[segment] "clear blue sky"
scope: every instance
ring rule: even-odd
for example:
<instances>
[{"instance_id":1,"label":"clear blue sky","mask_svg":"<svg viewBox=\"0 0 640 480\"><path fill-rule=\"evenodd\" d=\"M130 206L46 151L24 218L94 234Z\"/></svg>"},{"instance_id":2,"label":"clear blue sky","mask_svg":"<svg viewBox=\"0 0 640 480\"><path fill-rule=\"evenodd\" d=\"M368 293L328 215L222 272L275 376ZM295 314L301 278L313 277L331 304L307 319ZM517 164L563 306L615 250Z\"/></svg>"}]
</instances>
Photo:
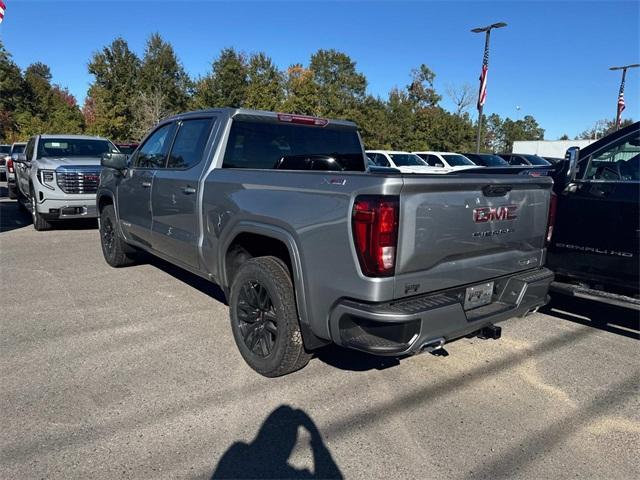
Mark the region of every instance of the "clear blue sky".
<instances>
[{"instance_id":1,"label":"clear blue sky","mask_svg":"<svg viewBox=\"0 0 640 480\"><path fill-rule=\"evenodd\" d=\"M367 76L369 92L385 97L391 88L408 84L410 70L423 62L436 72L436 88L443 94L447 85L469 83L476 89L482 54L483 36L469 32L470 28L504 20L509 26L492 34L488 95L485 111L515 118L532 113L546 130L546 138L555 139L564 133L573 136L603 117L613 118L620 75L609 71L608 66L640 62L640 2L549 1L403 2L358 1L236 2L148 1L49 1L8 0L5 20L0 26L0 37L20 68L38 60L50 65L55 82L67 87L82 102L91 79L86 66L92 54L121 34L137 54L142 55L146 38L155 30L171 43L191 76L204 75L221 48L231 46L247 52L266 51L282 69L295 62L307 63L310 55L319 48L334 48L344 52L357 62L357 68ZM629 72L625 94L627 105L624 116L640 120L640 68ZM452 103L445 97L443 104L450 109Z\"/></svg>"}]
</instances>

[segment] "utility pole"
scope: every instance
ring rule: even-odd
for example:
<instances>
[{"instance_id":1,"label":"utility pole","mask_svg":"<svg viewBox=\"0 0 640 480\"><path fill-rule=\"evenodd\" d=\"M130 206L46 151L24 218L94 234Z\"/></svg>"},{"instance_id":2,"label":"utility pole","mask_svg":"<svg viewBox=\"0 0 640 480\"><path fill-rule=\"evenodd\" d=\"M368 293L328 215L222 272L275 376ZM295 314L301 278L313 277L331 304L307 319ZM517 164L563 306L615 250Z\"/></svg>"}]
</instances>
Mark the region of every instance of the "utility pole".
<instances>
[{"instance_id":1,"label":"utility pole","mask_svg":"<svg viewBox=\"0 0 640 480\"><path fill-rule=\"evenodd\" d=\"M613 71L618 70L622 70L622 77L620 86L619 93L617 100L616 115L616 131L620 128L622 121L621 115L623 110L625 109L624 94L624 89L625 83L626 73L629 68L634 68L640 66L640 64L630 64L630 65L611 67L608 69Z\"/></svg>"},{"instance_id":2,"label":"utility pole","mask_svg":"<svg viewBox=\"0 0 640 480\"><path fill-rule=\"evenodd\" d=\"M478 129L477 136L476 153L479 153L480 148L483 108L486 98L486 92L488 68L489 52L490 33L492 29L501 28L507 26L507 24L503 22L499 22L491 25L472 29L471 32L478 33L485 32L485 43L482 68L480 78L480 83L477 106L479 114L478 121Z\"/></svg>"}]
</instances>

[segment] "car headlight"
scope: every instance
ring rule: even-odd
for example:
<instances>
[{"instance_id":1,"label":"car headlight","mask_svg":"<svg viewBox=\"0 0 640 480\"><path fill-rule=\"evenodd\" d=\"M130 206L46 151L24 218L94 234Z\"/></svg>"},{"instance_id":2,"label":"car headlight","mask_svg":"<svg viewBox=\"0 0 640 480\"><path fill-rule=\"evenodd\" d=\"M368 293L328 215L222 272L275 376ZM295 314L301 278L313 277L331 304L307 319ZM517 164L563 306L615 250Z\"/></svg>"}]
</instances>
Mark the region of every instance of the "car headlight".
<instances>
[{"instance_id":1,"label":"car headlight","mask_svg":"<svg viewBox=\"0 0 640 480\"><path fill-rule=\"evenodd\" d=\"M38 170L38 177L41 184L46 187L53 190L55 189L55 171L51 170Z\"/></svg>"}]
</instances>

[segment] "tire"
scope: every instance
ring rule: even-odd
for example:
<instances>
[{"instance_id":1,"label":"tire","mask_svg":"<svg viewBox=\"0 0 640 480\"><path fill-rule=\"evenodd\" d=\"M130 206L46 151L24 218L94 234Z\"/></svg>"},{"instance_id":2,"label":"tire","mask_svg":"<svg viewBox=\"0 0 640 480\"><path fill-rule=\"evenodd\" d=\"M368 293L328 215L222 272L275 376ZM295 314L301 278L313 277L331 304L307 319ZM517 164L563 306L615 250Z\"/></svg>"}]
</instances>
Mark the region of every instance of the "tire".
<instances>
[{"instance_id":1,"label":"tire","mask_svg":"<svg viewBox=\"0 0 640 480\"><path fill-rule=\"evenodd\" d=\"M275 257L265 256L250 259L239 268L231 284L229 305L232 331L237 346L246 363L257 372L266 377L276 377L288 374L303 368L309 361L312 355L305 351L300 330L293 286L289 272L285 264Z\"/></svg>"},{"instance_id":2,"label":"tire","mask_svg":"<svg viewBox=\"0 0 640 480\"><path fill-rule=\"evenodd\" d=\"M17 186L8 186L8 198L14 200L18 198Z\"/></svg>"},{"instance_id":3,"label":"tire","mask_svg":"<svg viewBox=\"0 0 640 480\"><path fill-rule=\"evenodd\" d=\"M107 263L111 266L117 268L131 265L135 260L133 255L135 252L134 248L127 244L120 236L118 232L115 211L113 205L107 205L102 210L100 216L100 236L103 255Z\"/></svg>"},{"instance_id":4,"label":"tire","mask_svg":"<svg viewBox=\"0 0 640 480\"><path fill-rule=\"evenodd\" d=\"M34 229L37 231L46 231L51 229L52 227L51 223L46 220L37 210L36 205L36 199L33 187L30 192L31 202L31 212Z\"/></svg>"}]
</instances>

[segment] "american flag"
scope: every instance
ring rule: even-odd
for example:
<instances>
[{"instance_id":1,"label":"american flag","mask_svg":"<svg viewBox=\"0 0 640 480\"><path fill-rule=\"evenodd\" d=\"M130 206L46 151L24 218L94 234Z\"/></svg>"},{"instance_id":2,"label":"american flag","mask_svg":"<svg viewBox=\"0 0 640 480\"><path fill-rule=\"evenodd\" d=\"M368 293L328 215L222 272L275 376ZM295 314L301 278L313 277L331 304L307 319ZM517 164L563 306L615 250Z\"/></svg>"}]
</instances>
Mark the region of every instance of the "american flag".
<instances>
[{"instance_id":1,"label":"american flag","mask_svg":"<svg viewBox=\"0 0 640 480\"><path fill-rule=\"evenodd\" d=\"M6 7L5 2L4 4L3 0L0 0L0 23L3 21L5 13Z\"/></svg>"},{"instance_id":2,"label":"american flag","mask_svg":"<svg viewBox=\"0 0 640 480\"><path fill-rule=\"evenodd\" d=\"M620 87L618 99L617 108L618 126L621 126L622 122L622 112L623 112L625 108L624 93L624 87L625 83L624 74L622 80Z\"/></svg>"},{"instance_id":3,"label":"american flag","mask_svg":"<svg viewBox=\"0 0 640 480\"><path fill-rule=\"evenodd\" d=\"M485 45L483 60L482 70L479 78L480 84L477 106L478 110L484 105L486 98L488 67L489 52L488 45Z\"/></svg>"}]
</instances>

